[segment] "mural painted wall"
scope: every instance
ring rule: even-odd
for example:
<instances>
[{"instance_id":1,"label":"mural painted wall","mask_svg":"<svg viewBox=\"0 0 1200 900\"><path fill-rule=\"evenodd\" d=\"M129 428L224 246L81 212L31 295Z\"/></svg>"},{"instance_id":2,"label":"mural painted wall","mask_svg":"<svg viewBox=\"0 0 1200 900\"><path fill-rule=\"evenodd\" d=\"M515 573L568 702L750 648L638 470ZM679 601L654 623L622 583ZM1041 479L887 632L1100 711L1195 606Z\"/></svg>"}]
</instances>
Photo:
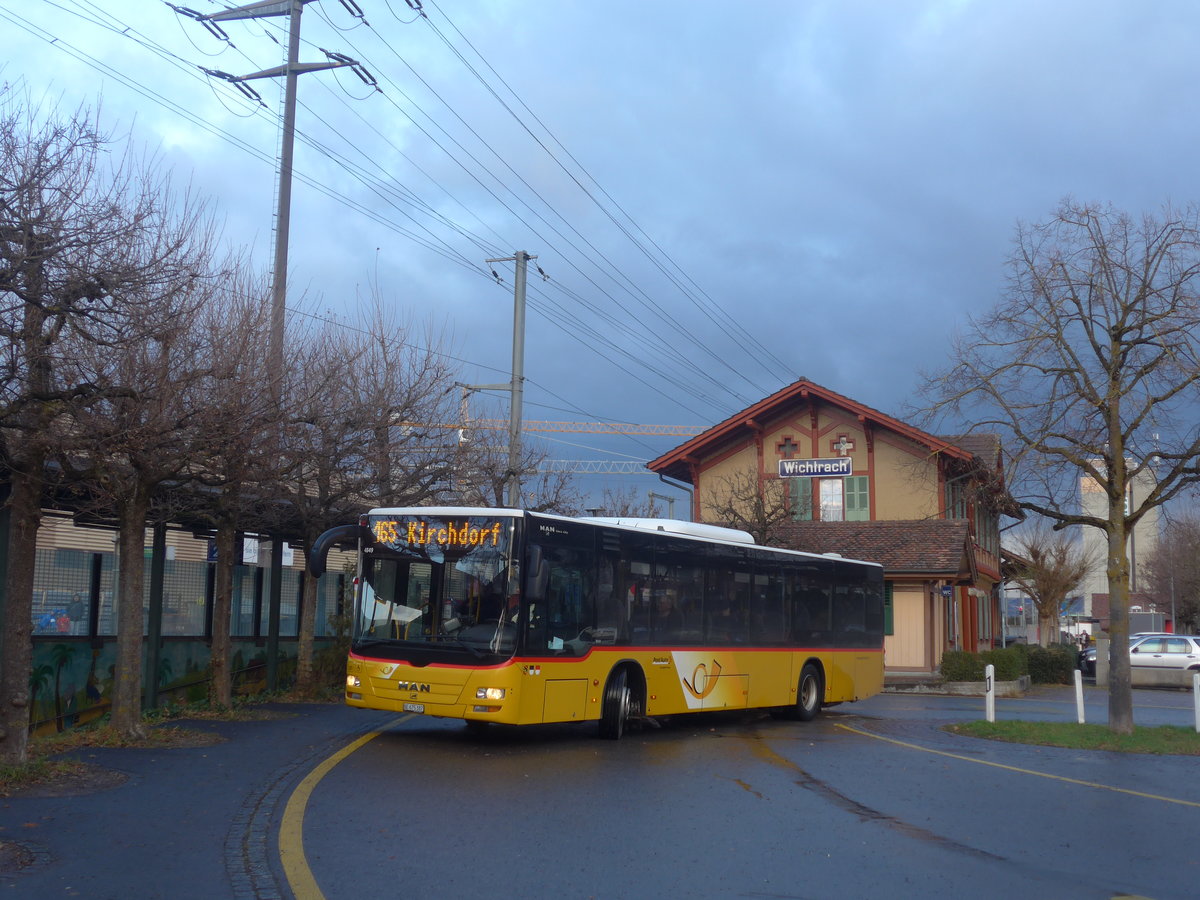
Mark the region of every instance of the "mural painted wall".
<instances>
[{"instance_id":1,"label":"mural painted wall","mask_svg":"<svg viewBox=\"0 0 1200 900\"><path fill-rule=\"evenodd\" d=\"M116 641L106 641L98 648L87 639L64 639L60 641L35 640L31 676L31 732L36 735L49 734L93 721L106 714L110 708L116 658ZM209 646L202 640L166 640L160 652L158 680L161 702L182 704L205 699L208 689ZM235 695L252 695L266 690L266 648L257 646L254 641L235 641L232 667L235 674ZM294 677L297 644L293 641L280 641L278 671L280 683L289 685Z\"/></svg>"}]
</instances>

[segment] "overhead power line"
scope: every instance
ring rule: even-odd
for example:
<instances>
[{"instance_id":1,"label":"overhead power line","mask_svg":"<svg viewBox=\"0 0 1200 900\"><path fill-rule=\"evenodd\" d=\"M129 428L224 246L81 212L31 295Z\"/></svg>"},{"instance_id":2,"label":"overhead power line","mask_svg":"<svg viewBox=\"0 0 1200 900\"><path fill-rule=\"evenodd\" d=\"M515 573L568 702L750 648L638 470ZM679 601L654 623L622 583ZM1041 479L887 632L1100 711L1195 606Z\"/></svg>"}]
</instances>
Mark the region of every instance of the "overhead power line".
<instances>
[{"instance_id":1,"label":"overhead power line","mask_svg":"<svg viewBox=\"0 0 1200 900\"><path fill-rule=\"evenodd\" d=\"M693 436L707 430L702 426L640 424L626 423L523 420L521 425L522 431L541 432L637 435ZM465 424L399 422L398 427L457 429L465 427L492 430L509 430L510 420L492 419L471 419Z\"/></svg>"},{"instance_id":2,"label":"overhead power line","mask_svg":"<svg viewBox=\"0 0 1200 900\"><path fill-rule=\"evenodd\" d=\"M728 403L748 403L739 387L750 382L744 366L724 357L712 359L713 348L658 302L655 290L634 282L617 263L571 223L570 218L555 208L549 193L519 175L490 141L404 60L391 41L381 37L382 46L409 69L463 128L501 163L490 166L455 139L383 73L386 91L381 96L456 162L473 180L525 227L546 237L548 245L564 254L563 270L579 273L575 289L559 281L544 285L532 307L547 321L601 356L627 358L630 371L649 373L643 384L681 405L690 397L726 411ZM296 135L353 177L391 212L382 212L339 192L327 179L295 173L298 180L366 217L483 278L487 274L469 259L481 249L494 256L515 242L500 238L465 198L460 199L430 171L421 174L482 226L479 234L467 230L438 208L444 204L423 200L397 180L386 164L387 154L373 154L351 143L344 155L314 135ZM707 319L723 321L727 335L759 365L783 372L787 368L749 335L735 316L708 297L648 235L565 147L447 16L448 33L425 18L425 23L461 63L610 220ZM62 8L111 33L127 38L183 70L186 61L120 21L121 13L98 12L102 5L66 0ZM273 161L256 147L203 121L184 106L146 90L146 78L127 76L72 48L76 56L265 162ZM619 423L606 423L604 428L559 427L552 430L618 434L697 434L700 430L686 432L637 430ZM385 128L370 130L394 152L404 149ZM404 98L430 125L418 125L415 116L398 108L397 98ZM466 46L487 69L477 69L455 45ZM359 9L342 0L358 26L367 24ZM67 53L59 34L36 34ZM478 248L463 254L453 245L459 240ZM315 109L307 114L338 133ZM393 219L402 217L415 225L415 231L402 227ZM662 341L660 322L677 340ZM638 347L627 349L627 335L637 335ZM272 118L271 112L258 105L254 114ZM358 153L365 162L355 166L348 157ZM378 29L367 26L358 35L378 34ZM20 19L18 25L35 34L32 24ZM222 13L188 17L211 20ZM220 85L227 96L237 84ZM516 98L515 106L501 96L506 93ZM0 19L13 15L0 9ZM408 7L420 13L420 3Z\"/></svg>"},{"instance_id":3,"label":"overhead power line","mask_svg":"<svg viewBox=\"0 0 1200 900\"><path fill-rule=\"evenodd\" d=\"M549 432L564 432L606 434L628 434L682 436L693 436L702 433L706 428L702 426L635 424L627 423L595 422L545 421L525 421L525 429L530 431ZM501 420L477 420L471 423L475 427L484 427L489 428L506 427Z\"/></svg>"}]
</instances>

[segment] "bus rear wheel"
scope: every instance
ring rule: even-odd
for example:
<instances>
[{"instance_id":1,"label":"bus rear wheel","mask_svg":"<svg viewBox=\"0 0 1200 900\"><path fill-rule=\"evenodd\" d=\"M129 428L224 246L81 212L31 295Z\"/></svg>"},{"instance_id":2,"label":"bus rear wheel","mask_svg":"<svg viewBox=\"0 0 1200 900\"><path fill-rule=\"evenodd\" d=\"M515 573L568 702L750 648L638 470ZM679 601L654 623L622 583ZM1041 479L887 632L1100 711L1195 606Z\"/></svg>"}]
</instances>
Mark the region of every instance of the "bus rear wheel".
<instances>
[{"instance_id":1,"label":"bus rear wheel","mask_svg":"<svg viewBox=\"0 0 1200 900\"><path fill-rule=\"evenodd\" d=\"M820 671L816 665L810 662L804 665L801 672L798 685L797 698L795 706L795 718L800 721L812 721L820 711L824 693L823 679Z\"/></svg>"},{"instance_id":2,"label":"bus rear wheel","mask_svg":"<svg viewBox=\"0 0 1200 900\"><path fill-rule=\"evenodd\" d=\"M598 732L603 739L619 740L624 734L630 715L632 700L628 680L628 674L626 668L621 668L611 674L604 690L601 719Z\"/></svg>"}]
</instances>

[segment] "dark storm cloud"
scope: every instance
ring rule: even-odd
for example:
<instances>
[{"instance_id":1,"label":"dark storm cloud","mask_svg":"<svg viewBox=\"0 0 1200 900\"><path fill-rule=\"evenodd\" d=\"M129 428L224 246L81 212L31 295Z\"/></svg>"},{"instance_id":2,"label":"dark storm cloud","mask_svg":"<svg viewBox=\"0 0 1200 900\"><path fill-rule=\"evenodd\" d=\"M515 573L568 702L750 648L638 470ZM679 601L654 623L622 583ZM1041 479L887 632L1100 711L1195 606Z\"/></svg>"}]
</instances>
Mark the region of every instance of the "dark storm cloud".
<instances>
[{"instance_id":1,"label":"dark storm cloud","mask_svg":"<svg viewBox=\"0 0 1200 900\"><path fill-rule=\"evenodd\" d=\"M306 59L320 58L317 46L336 48L368 63L384 92L373 96L348 73L304 75L298 122L307 135L416 201L384 206L380 193L307 144L297 148L297 165L337 198L297 183L293 219L292 281L317 308L336 308L378 285L379 294L408 314L445 321L469 383L502 381L510 361L511 266L496 265L507 283L492 284L481 260L521 249L537 254L552 282L531 281L525 418L710 424L801 375L888 412L898 412L966 315L984 310L998 297L1015 222L1045 218L1064 194L1140 210L1197 196L1189 155L1197 125L1191 111L1200 12L1190 3L749 2L499 2L426 3L429 20L413 22L405 4L362 4L370 24L347 32L344 9L330 1L305 8ZM104 94L105 116L124 122L219 203L233 240L253 242L261 260L269 259L276 134L271 116L232 116L205 82L186 73L199 64L241 73L278 64L279 49L255 26L229 24L239 48L212 59L213 41L164 7L144 10L136 27L183 62L177 66L117 33L133 21L127 5L108 0L106 28L84 6L0 3L6 30L24 29L2 74L74 104ZM260 150L263 160L199 128L114 76L122 73ZM103 74L46 43L20 21L86 50L112 69ZM538 145L447 48L442 37L466 55L543 145ZM658 439L612 449L647 459L675 441ZM277 87L258 82L266 106L277 108ZM588 447L568 446L555 456L585 456Z\"/></svg>"}]
</instances>

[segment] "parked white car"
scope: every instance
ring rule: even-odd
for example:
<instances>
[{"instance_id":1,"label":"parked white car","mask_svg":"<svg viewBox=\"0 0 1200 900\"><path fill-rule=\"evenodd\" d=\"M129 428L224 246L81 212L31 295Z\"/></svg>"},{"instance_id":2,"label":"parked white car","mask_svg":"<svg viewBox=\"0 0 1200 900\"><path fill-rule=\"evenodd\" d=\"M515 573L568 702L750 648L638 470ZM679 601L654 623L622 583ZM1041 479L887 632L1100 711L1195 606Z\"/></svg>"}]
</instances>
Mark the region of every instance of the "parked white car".
<instances>
[{"instance_id":1,"label":"parked white car","mask_svg":"<svg viewBox=\"0 0 1200 900\"><path fill-rule=\"evenodd\" d=\"M1200 638L1181 635L1149 636L1141 639L1130 648L1131 665L1136 667L1200 670Z\"/></svg>"},{"instance_id":2,"label":"parked white car","mask_svg":"<svg viewBox=\"0 0 1200 900\"><path fill-rule=\"evenodd\" d=\"M1162 668L1192 670L1200 670L1200 637L1160 633L1136 635L1132 636L1130 642L1130 658L1131 666L1142 668ZM1080 667L1087 676L1095 677L1096 647L1092 645L1080 655Z\"/></svg>"}]
</instances>

